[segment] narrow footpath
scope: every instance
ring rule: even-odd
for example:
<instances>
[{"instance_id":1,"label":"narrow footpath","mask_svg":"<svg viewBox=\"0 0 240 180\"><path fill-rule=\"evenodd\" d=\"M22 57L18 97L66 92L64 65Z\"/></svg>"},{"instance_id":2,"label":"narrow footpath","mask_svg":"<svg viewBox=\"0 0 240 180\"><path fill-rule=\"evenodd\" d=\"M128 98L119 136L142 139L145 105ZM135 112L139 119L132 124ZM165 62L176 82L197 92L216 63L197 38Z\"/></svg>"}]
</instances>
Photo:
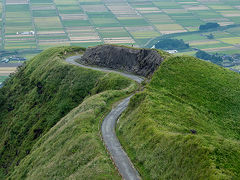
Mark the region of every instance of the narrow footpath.
<instances>
[{"instance_id":1,"label":"narrow footpath","mask_svg":"<svg viewBox=\"0 0 240 180\"><path fill-rule=\"evenodd\" d=\"M123 179L128 180L139 180L141 179L139 174L135 168L127 155L123 149L116 135L115 129L117 120L122 113L127 107L132 96L129 96L120 102L118 106L112 109L112 110L106 117L103 121L101 128L101 132L103 140L108 151L119 172ZM102 71L107 72L113 72L118 73L135 81L139 83L143 82L143 78L130 74L116 71L98 67L92 67L80 64L74 61L81 58L81 55L78 56L73 56L66 58L66 62L85 68Z\"/></svg>"}]
</instances>

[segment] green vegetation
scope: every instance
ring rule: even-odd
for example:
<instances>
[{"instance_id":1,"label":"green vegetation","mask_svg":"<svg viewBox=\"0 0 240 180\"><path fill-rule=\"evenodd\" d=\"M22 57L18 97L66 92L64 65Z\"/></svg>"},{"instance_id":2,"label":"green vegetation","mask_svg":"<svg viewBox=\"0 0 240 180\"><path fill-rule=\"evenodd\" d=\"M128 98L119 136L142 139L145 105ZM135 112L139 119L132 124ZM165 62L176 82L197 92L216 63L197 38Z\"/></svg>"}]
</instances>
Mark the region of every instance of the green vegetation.
<instances>
[{"instance_id":1,"label":"green vegetation","mask_svg":"<svg viewBox=\"0 0 240 180\"><path fill-rule=\"evenodd\" d=\"M184 50L189 48L189 44L187 44L181 39L182 40L174 39L163 39L159 40L157 44L156 43L155 48L159 49L168 50Z\"/></svg>"},{"instance_id":2,"label":"green vegetation","mask_svg":"<svg viewBox=\"0 0 240 180\"><path fill-rule=\"evenodd\" d=\"M0 5L0 13L2 13L2 29L4 29L1 48L13 51L21 49L35 50L62 45L78 45L86 47L93 45L107 43L131 45L133 44L139 47L147 47L151 48L155 43L148 45L154 38L171 34L178 33L182 35L187 35L182 33L190 33L198 30L200 26L208 31L211 23L220 25L218 30L227 26L234 26L240 22L240 14L238 10L240 5L240 1L236 1L222 0L214 4L210 1L199 1L195 0L187 1L172 0L171 2L165 0L157 1L156 0L147 2L136 0L132 0L127 4L123 2L116 3L112 1L106 2L102 0L34 0L23 3L19 1L9 2L3 1ZM16 36L16 32L27 32L35 30L36 34L26 38L26 36ZM214 51L218 51L240 49L236 46L227 49L219 47ZM239 29L234 33L230 33L231 37L239 37ZM50 35L52 39L46 38L41 35ZM194 38L198 40L200 38L195 36ZM60 36L66 37L63 40Z\"/></svg>"},{"instance_id":3,"label":"green vegetation","mask_svg":"<svg viewBox=\"0 0 240 180\"><path fill-rule=\"evenodd\" d=\"M134 91L138 87L135 83L128 79L117 74L112 73L108 74L102 72L90 70L71 65L63 61L64 57L68 54L82 53L85 49L76 47L62 47L58 48L53 48L43 52L31 60L25 65L20 68L16 74L12 76L6 81L6 85L0 90L0 125L0 136L2 137L0 141L0 177L5 176L14 179L23 179L21 178L34 179L41 177L52 179L63 179L73 177L87 177L107 179L118 176L106 152L99 136L99 131L100 123L103 118L110 109L112 104L121 98Z\"/></svg>"},{"instance_id":4,"label":"green vegetation","mask_svg":"<svg viewBox=\"0 0 240 180\"><path fill-rule=\"evenodd\" d=\"M155 73L151 81L146 87L144 91L139 93L132 98L128 109L120 119L117 129L118 137L135 165L138 169L144 179L240 179L240 118L239 114L240 110L240 78L239 74L210 63L191 57L183 56L181 57L172 57L164 61L160 68Z\"/></svg>"},{"instance_id":5,"label":"green vegetation","mask_svg":"<svg viewBox=\"0 0 240 180\"><path fill-rule=\"evenodd\" d=\"M203 25L201 25L199 26L199 30L202 31L211 29L215 29L221 26L217 23L207 23Z\"/></svg>"},{"instance_id":6,"label":"green vegetation","mask_svg":"<svg viewBox=\"0 0 240 180\"><path fill-rule=\"evenodd\" d=\"M34 145L30 155L26 157L14 171L11 175L9 179L20 179L24 178L31 179L36 179L40 177L48 179L63 179L67 178L72 179L120 179L116 171L113 167L112 163L102 143L99 132L99 128L102 120L111 109L111 104L120 98L121 98L127 93L129 93L136 88L133 82L130 87L123 90L109 90L114 88L114 86L106 88L106 91L89 97L81 104L58 122L51 130ZM122 79L124 84L129 81L127 79L123 79L118 75L108 74L99 81L100 84L110 84L111 81ZM97 86L94 90L94 92L100 91L101 87ZM119 89L118 84L116 89ZM107 80L111 78L110 82Z\"/></svg>"},{"instance_id":7,"label":"green vegetation","mask_svg":"<svg viewBox=\"0 0 240 180\"><path fill-rule=\"evenodd\" d=\"M209 54L204 51L199 50L196 54L196 58L197 57L204 60L208 60L216 64L221 65L223 61L223 60L220 56L214 55Z\"/></svg>"},{"instance_id":8,"label":"green vegetation","mask_svg":"<svg viewBox=\"0 0 240 180\"><path fill-rule=\"evenodd\" d=\"M149 41L144 46L149 48L156 44L157 44L157 42L163 39L169 39L169 38L181 40L181 39L187 43L193 48L195 48L212 53L213 52L222 53L230 55L239 51L239 49L236 45L240 42L238 37L236 36L240 29L240 25L231 25L227 26L222 26L217 29L210 29L207 31L197 31L178 33L168 34L157 37ZM187 54L193 50L191 48L184 53Z\"/></svg>"},{"instance_id":9,"label":"green vegetation","mask_svg":"<svg viewBox=\"0 0 240 180\"><path fill-rule=\"evenodd\" d=\"M238 53L230 55L222 54L224 53L219 54L219 53L210 54L204 51L199 50L196 54L195 52L195 56L201 59L211 61L213 63L217 64L221 66L227 67L231 67L232 70L236 70L238 72L238 68L236 69L235 66L237 67L240 60L240 54Z\"/></svg>"}]
</instances>

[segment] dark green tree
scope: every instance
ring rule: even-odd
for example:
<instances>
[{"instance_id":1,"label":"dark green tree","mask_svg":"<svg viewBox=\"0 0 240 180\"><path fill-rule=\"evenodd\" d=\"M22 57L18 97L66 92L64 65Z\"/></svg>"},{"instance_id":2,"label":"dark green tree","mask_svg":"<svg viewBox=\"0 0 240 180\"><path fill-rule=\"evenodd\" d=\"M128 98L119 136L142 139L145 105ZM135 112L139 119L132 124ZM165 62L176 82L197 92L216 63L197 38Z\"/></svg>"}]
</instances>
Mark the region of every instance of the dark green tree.
<instances>
[{"instance_id":1,"label":"dark green tree","mask_svg":"<svg viewBox=\"0 0 240 180\"><path fill-rule=\"evenodd\" d=\"M222 57L217 55L218 54L214 55L208 54L207 52L200 50L196 53L196 57L201 58L199 59L207 60L211 61L211 62L216 64L221 65L223 61L223 58Z\"/></svg>"},{"instance_id":2,"label":"dark green tree","mask_svg":"<svg viewBox=\"0 0 240 180\"><path fill-rule=\"evenodd\" d=\"M221 26L217 23L213 23L209 22L211 23L207 23L203 25L201 25L199 26L199 30L202 31L210 29L214 29L219 27Z\"/></svg>"},{"instance_id":3,"label":"dark green tree","mask_svg":"<svg viewBox=\"0 0 240 180\"><path fill-rule=\"evenodd\" d=\"M157 44L156 43L155 48L165 50L182 50L187 49L189 48L189 44L185 43L181 38L181 40L175 39L163 39L159 40Z\"/></svg>"}]
</instances>

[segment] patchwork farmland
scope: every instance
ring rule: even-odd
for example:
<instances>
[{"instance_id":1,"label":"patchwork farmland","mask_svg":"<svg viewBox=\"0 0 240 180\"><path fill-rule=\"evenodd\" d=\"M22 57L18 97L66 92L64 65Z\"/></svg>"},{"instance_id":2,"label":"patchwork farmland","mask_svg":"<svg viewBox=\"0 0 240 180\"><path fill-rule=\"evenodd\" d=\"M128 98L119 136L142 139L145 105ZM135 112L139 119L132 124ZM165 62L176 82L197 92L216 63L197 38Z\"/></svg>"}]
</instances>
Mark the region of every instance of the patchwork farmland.
<instances>
[{"instance_id":1,"label":"patchwork farmland","mask_svg":"<svg viewBox=\"0 0 240 180\"><path fill-rule=\"evenodd\" d=\"M192 48L193 49L200 49L207 52L211 53L230 54L240 53L240 36L239 38L240 26L236 27L229 28L223 31L219 31L203 32L198 32L191 34L174 34L170 36L173 38L178 39L182 39L189 44ZM193 55L197 52L194 50L195 51L177 53L180 54L184 54ZM212 39L208 39L208 35L212 34L214 38Z\"/></svg>"},{"instance_id":2,"label":"patchwork farmland","mask_svg":"<svg viewBox=\"0 0 240 180\"><path fill-rule=\"evenodd\" d=\"M1 44L0 48L5 50L34 49L45 49L49 47L63 45L77 45L86 47L104 43L121 44L139 46L143 46L152 38L166 34L194 31L198 29L199 25L209 22L216 22L221 25L240 24L240 0L189 0L152 0L154 1L146 0L0 0L0 12L2 16L1 21ZM196 47L207 49L212 51L219 50L239 50L240 39L239 29L232 29L234 30L216 34L219 39L211 42L207 41L204 37L184 37L184 39L190 38L190 44Z\"/></svg>"}]
</instances>

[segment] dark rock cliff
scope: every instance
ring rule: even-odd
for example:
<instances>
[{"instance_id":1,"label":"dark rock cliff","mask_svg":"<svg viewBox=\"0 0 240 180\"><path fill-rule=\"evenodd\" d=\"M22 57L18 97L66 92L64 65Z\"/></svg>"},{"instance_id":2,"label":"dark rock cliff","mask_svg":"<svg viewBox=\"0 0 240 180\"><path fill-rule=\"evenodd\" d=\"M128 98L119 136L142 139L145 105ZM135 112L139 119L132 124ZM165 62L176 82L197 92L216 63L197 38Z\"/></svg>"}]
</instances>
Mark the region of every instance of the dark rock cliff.
<instances>
[{"instance_id":1,"label":"dark rock cliff","mask_svg":"<svg viewBox=\"0 0 240 180\"><path fill-rule=\"evenodd\" d=\"M96 65L101 67L105 67L124 71L133 73L138 75L147 77L148 76L152 74L156 70L163 60L163 59L160 55L156 50L146 49L137 49L129 48L121 46L109 45L99 45L99 46L88 48L81 59L77 61L81 63L89 65Z\"/></svg>"}]
</instances>

